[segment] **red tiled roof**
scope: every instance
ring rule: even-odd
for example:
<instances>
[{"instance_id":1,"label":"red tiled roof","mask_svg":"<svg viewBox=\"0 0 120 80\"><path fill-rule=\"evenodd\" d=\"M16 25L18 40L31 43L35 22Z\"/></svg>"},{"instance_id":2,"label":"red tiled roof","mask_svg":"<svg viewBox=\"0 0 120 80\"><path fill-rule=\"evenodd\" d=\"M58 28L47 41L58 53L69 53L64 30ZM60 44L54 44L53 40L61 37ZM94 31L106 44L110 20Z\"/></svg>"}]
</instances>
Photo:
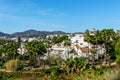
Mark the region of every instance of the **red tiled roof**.
<instances>
[{"instance_id":1,"label":"red tiled roof","mask_svg":"<svg viewBox=\"0 0 120 80\"><path fill-rule=\"evenodd\" d=\"M86 53L90 50L87 48L80 48L80 50L84 53Z\"/></svg>"}]
</instances>

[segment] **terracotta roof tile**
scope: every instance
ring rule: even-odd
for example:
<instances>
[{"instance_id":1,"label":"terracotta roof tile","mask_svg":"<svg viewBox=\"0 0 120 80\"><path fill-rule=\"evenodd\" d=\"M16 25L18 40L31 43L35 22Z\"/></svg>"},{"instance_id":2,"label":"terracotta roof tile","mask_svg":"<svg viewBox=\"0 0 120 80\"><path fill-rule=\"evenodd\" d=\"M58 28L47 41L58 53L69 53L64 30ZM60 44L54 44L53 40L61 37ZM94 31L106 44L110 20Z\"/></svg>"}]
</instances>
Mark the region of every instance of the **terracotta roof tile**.
<instances>
[{"instance_id":1,"label":"terracotta roof tile","mask_svg":"<svg viewBox=\"0 0 120 80\"><path fill-rule=\"evenodd\" d=\"M84 53L88 53L88 48L80 48L80 50Z\"/></svg>"}]
</instances>

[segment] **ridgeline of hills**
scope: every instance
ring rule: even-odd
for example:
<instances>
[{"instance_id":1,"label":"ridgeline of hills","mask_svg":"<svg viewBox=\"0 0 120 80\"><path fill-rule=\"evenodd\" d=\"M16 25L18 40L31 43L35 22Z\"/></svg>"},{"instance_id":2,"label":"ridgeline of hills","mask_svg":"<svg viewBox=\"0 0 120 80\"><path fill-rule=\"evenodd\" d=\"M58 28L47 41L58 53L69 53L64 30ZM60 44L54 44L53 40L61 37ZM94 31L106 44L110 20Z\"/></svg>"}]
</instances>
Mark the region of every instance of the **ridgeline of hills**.
<instances>
[{"instance_id":1,"label":"ridgeline of hills","mask_svg":"<svg viewBox=\"0 0 120 80\"><path fill-rule=\"evenodd\" d=\"M20 37L28 37L26 38L35 37L42 36L51 35L58 34L56 35L67 34L65 32L59 31L52 31L54 32L47 31L43 31L31 30L27 30L23 32L17 32L12 34L8 34L6 33L0 32L0 37L11 37L9 38L13 37L17 37L15 36Z\"/></svg>"}]
</instances>

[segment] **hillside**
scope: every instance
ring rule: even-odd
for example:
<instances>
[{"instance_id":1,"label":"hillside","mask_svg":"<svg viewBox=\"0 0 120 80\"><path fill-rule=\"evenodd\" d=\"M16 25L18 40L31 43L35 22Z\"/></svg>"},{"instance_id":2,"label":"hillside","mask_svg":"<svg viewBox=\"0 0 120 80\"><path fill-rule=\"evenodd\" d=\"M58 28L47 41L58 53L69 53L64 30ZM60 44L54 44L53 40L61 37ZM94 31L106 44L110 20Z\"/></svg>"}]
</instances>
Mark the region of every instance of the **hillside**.
<instances>
[{"instance_id":1,"label":"hillside","mask_svg":"<svg viewBox=\"0 0 120 80\"><path fill-rule=\"evenodd\" d=\"M58 35L65 34L67 33L60 31L52 31L54 32L47 31L43 31L31 30L27 30L23 32L16 32L12 34L8 34L1 32L0 33L0 37L5 37L3 36L8 37L17 37L15 36L22 37L29 37L27 38L34 37L43 36L57 34Z\"/></svg>"},{"instance_id":2,"label":"hillside","mask_svg":"<svg viewBox=\"0 0 120 80\"><path fill-rule=\"evenodd\" d=\"M0 32L0 37L5 37L3 36L9 37L10 35L6 33Z\"/></svg>"}]
</instances>

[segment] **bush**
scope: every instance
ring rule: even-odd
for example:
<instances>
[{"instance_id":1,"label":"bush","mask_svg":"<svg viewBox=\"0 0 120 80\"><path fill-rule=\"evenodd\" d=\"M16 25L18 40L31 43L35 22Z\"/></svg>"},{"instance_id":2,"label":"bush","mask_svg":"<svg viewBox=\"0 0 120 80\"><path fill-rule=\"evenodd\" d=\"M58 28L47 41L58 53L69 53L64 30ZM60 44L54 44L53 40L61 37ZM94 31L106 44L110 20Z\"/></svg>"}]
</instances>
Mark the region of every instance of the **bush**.
<instances>
[{"instance_id":1,"label":"bush","mask_svg":"<svg viewBox=\"0 0 120 80\"><path fill-rule=\"evenodd\" d=\"M1 60L0 62L0 66L1 68L4 64Z\"/></svg>"},{"instance_id":2,"label":"bush","mask_svg":"<svg viewBox=\"0 0 120 80\"><path fill-rule=\"evenodd\" d=\"M10 78L15 78L13 79L20 78L22 76L22 72L0 72L0 80L8 80Z\"/></svg>"},{"instance_id":3,"label":"bush","mask_svg":"<svg viewBox=\"0 0 120 80\"><path fill-rule=\"evenodd\" d=\"M28 67L29 67L29 61L25 60L27 61L24 60L23 62L23 60L19 62L19 65L18 70L23 70Z\"/></svg>"},{"instance_id":4,"label":"bush","mask_svg":"<svg viewBox=\"0 0 120 80\"><path fill-rule=\"evenodd\" d=\"M17 59L12 59L14 60L10 60L6 63L5 64L6 69L10 71L16 71L19 67L19 62L21 62Z\"/></svg>"},{"instance_id":5,"label":"bush","mask_svg":"<svg viewBox=\"0 0 120 80\"><path fill-rule=\"evenodd\" d=\"M66 71L62 69L61 69L57 66L52 66L48 69L46 69L42 70L41 74L42 72L42 76L48 76L52 78L58 78L59 75L66 74Z\"/></svg>"},{"instance_id":6,"label":"bush","mask_svg":"<svg viewBox=\"0 0 120 80\"><path fill-rule=\"evenodd\" d=\"M117 57L115 61L116 63L120 65L120 55L117 55Z\"/></svg>"}]
</instances>

